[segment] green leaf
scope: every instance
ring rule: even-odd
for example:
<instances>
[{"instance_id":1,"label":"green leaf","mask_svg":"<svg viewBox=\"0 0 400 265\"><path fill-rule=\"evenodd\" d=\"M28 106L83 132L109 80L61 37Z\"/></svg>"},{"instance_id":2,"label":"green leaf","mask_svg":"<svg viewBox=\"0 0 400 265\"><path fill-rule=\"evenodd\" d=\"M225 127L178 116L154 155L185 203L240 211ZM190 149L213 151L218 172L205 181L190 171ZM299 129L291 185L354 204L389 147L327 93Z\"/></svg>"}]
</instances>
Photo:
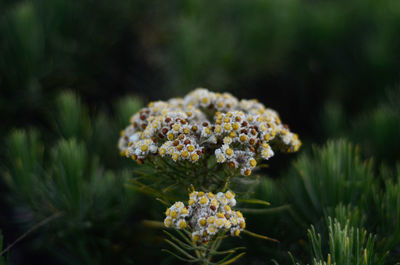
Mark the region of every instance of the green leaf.
<instances>
[{"instance_id":1,"label":"green leaf","mask_svg":"<svg viewBox=\"0 0 400 265\"><path fill-rule=\"evenodd\" d=\"M230 259L227 261L221 263L217 263L217 264L222 265L226 265L231 264L236 261L241 257L247 253L243 252Z\"/></svg>"},{"instance_id":2,"label":"green leaf","mask_svg":"<svg viewBox=\"0 0 400 265\"><path fill-rule=\"evenodd\" d=\"M166 252L175 257L178 258L178 259L183 261L192 263L197 262L197 260L193 260L185 258L182 257L169 250L165 249L163 249L160 251Z\"/></svg>"},{"instance_id":3,"label":"green leaf","mask_svg":"<svg viewBox=\"0 0 400 265\"><path fill-rule=\"evenodd\" d=\"M270 204L269 202L257 199L244 199L238 198L237 201L239 202L246 203L255 204L259 204L269 206Z\"/></svg>"},{"instance_id":4,"label":"green leaf","mask_svg":"<svg viewBox=\"0 0 400 265\"><path fill-rule=\"evenodd\" d=\"M289 205L282 205L282 206L270 208L264 209L260 209L242 208L237 208L244 213L255 214L268 214L277 213L290 210L291 206Z\"/></svg>"},{"instance_id":5,"label":"green leaf","mask_svg":"<svg viewBox=\"0 0 400 265\"><path fill-rule=\"evenodd\" d=\"M171 241L167 239L164 240L173 247L180 252L185 256L190 259L191 259L195 260L196 258L191 255L187 252Z\"/></svg>"},{"instance_id":6,"label":"green leaf","mask_svg":"<svg viewBox=\"0 0 400 265\"><path fill-rule=\"evenodd\" d=\"M249 231L247 230L243 230L243 233L247 234L254 237L262 239L269 241L272 241L278 243L280 242L276 239L271 238L266 236L257 234Z\"/></svg>"}]
</instances>

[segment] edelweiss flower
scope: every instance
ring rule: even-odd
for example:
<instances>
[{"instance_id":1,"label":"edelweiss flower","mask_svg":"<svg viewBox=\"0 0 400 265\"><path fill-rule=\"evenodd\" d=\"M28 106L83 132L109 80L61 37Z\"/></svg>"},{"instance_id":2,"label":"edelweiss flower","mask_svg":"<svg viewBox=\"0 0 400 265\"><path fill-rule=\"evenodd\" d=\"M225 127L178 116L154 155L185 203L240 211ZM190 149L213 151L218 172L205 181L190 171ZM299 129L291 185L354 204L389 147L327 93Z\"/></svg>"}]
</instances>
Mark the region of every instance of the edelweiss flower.
<instances>
[{"instance_id":1,"label":"edelweiss flower","mask_svg":"<svg viewBox=\"0 0 400 265\"><path fill-rule=\"evenodd\" d=\"M190 227L192 234L192 239L195 241L206 242L210 240L212 236L221 231L229 231L232 236L239 236L240 233L246 226L245 220L241 212L232 210L232 207L236 206L235 194L231 191L224 192L219 192L216 194L193 191L189 196L188 206L184 206L182 202L177 202L165 211L166 217L163 224L167 227L174 227L178 229L184 229Z\"/></svg>"},{"instance_id":2,"label":"edelweiss flower","mask_svg":"<svg viewBox=\"0 0 400 265\"><path fill-rule=\"evenodd\" d=\"M287 125L282 124L277 112L267 108L256 100L239 100L227 93L216 93L203 89L196 89L183 98L172 98L166 102L162 101L152 102L130 118L131 124L121 132L121 137L119 141L119 147L121 155L131 158L139 163L143 163L147 157L152 156L170 157L173 161L178 163L185 160L195 163L202 159L208 159L210 154L214 154L217 162L227 164L232 170L237 170L243 175L250 175L252 171L261 160L267 160L274 155L274 151L295 152L300 148L301 142L296 134L290 132Z\"/></svg>"}]
</instances>

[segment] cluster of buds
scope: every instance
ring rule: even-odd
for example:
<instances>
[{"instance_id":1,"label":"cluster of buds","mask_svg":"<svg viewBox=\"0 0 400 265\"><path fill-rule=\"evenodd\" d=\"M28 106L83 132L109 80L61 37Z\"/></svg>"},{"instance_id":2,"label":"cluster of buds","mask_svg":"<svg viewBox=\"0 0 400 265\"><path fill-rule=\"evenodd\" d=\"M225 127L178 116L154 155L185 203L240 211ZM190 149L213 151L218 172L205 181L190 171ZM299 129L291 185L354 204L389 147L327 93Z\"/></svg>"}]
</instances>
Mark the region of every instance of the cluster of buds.
<instances>
[{"instance_id":1,"label":"cluster of buds","mask_svg":"<svg viewBox=\"0 0 400 265\"><path fill-rule=\"evenodd\" d=\"M231 191L224 192L219 192L216 194L193 191L189 196L190 196L187 207L181 202L176 202L169 208L165 211L166 217L163 224L167 227L173 227L177 229L182 229L189 228L192 232L192 239L197 242L207 242L215 235L222 231L230 231L231 236L239 236L240 232L245 228L246 224L241 212L231 209L236 205L235 194Z\"/></svg>"},{"instance_id":2,"label":"cluster of buds","mask_svg":"<svg viewBox=\"0 0 400 265\"><path fill-rule=\"evenodd\" d=\"M154 155L166 156L177 162L186 160L195 163L204 157L214 154L217 163L226 163L230 168L239 170L242 175L250 175L257 162L268 159L274 155L273 149L285 152L295 152L300 148L301 142L296 134L291 133L287 125L282 124L278 114L255 100L239 100L227 93L216 93L203 89L197 89L182 98L173 98L166 102L162 101L152 102L131 117L130 124L126 129L121 132L121 137L119 141L119 148L122 155L142 163L149 156Z\"/></svg>"}]
</instances>

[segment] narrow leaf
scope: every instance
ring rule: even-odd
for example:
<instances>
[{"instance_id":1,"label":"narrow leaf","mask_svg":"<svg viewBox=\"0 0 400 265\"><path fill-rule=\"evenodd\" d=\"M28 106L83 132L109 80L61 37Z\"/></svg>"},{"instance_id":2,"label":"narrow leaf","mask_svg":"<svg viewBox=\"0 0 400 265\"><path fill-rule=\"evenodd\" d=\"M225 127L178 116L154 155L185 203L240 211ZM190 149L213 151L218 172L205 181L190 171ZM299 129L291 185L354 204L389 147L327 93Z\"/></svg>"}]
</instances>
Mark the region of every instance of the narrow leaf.
<instances>
[{"instance_id":1,"label":"narrow leaf","mask_svg":"<svg viewBox=\"0 0 400 265\"><path fill-rule=\"evenodd\" d=\"M187 252L171 241L167 239L165 239L166 242L172 246L177 250L179 251L187 257L191 259L197 259L191 255Z\"/></svg>"},{"instance_id":2,"label":"narrow leaf","mask_svg":"<svg viewBox=\"0 0 400 265\"><path fill-rule=\"evenodd\" d=\"M231 264L237 260L242 256L246 254L246 252L243 252L241 253L229 260L225 262L218 264L221 265L226 265Z\"/></svg>"},{"instance_id":3,"label":"narrow leaf","mask_svg":"<svg viewBox=\"0 0 400 265\"><path fill-rule=\"evenodd\" d=\"M165 230L162 231L166 234L173 240L177 243L181 245L183 247L187 249L194 249L194 247L183 242L173 235Z\"/></svg>"},{"instance_id":4,"label":"narrow leaf","mask_svg":"<svg viewBox=\"0 0 400 265\"><path fill-rule=\"evenodd\" d=\"M270 214L279 212L287 210L289 210L291 206L288 204L277 207L264 209L260 209L242 208L238 209L244 213L265 214Z\"/></svg>"},{"instance_id":5,"label":"narrow leaf","mask_svg":"<svg viewBox=\"0 0 400 265\"><path fill-rule=\"evenodd\" d=\"M268 206L271 204L269 202L257 199L237 199L239 203L240 202L247 203L256 204L260 204Z\"/></svg>"},{"instance_id":6,"label":"narrow leaf","mask_svg":"<svg viewBox=\"0 0 400 265\"><path fill-rule=\"evenodd\" d=\"M165 228L164 224L163 223L159 221L149 220L143 220L142 223L144 226L154 228Z\"/></svg>"},{"instance_id":7,"label":"narrow leaf","mask_svg":"<svg viewBox=\"0 0 400 265\"><path fill-rule=\"evenodd\" d=\"M196 260L187 259L182 257L181 257L178 255L174 253L173 252L166 249L162 249L163 252L166 252L172 255L180 260L187 262L193 263L198 261Z\"/></svg>"},{"instance_id":8,"label":"narrow leaf","mask_svg":"<svg viewBox=\"0 0 400 265\"><path fill-rule=\"evenodd\" d=\"M243 230L243 232L251 236L262 239L275 242L278 243L280 242L276 239L271 238L266 236L257 234L249 231L247 230Z\"/></svg>"}]
</instances>

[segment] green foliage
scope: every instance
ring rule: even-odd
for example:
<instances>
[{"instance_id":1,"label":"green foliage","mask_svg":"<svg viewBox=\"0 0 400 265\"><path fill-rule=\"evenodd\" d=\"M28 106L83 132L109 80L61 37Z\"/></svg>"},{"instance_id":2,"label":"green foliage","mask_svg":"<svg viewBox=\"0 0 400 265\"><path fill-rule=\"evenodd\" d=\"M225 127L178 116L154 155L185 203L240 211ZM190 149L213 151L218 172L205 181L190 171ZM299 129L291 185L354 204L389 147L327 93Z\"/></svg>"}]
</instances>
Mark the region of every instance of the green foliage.
<instances>
[{"instance_id":1,"label":"green foliage","mask_svg":"<svg viewBox=\"0 0 400 265\"><path fill-rule=\"evenodd\" d=\"M284 183L290 197L290 203L292 203L296 212L301 216L302 220L313 223L319 220L324 214L325 209L330 207L335 208L339 203L363 207L370 192L370 188L373 182L373 174L371 161L361 161L358 149L346 140L330 141L322 148L314 147L312 154L303 154L295 163Z\"/></svg>"},{"instance_id":2,"label":"green foliage","mask_svg":"<svg viewBox=\"0 0 400 265\"><path fill-rule=\"evenodd\" d=\"M187 194L187 189L193 185L197 190L216 192L227 189L228 187L244 198L248 198L252 192L254 188L258 183L259 176L255 175L244 178L243 176L234 173L229 169L227 165L217 163L214 157L201 157L197 163L193 163L189 161L184 161L179 163L175 163L160 156L148 158L143 166L138 167L135 172L137 176L132 180L132 184L136 185L136 188L143 189L157 197L160 197L170 203L180 198L184 198ZM161 193L155 191L162 191Z\"/></svg>"},{"instance_id":3,"label":"green foliage","mask_svg":"<svg viewBox=\"0 0 400 265\"><path fill-rule=\"evenodd\" d=\"M364 229L355 228L348 223L342 223L336 220L332 221L329 217L327 225L329 230L328 238L323 239L323 242L320 234L316 232L316 231L313 225L308 231L308 237L311 243L312 253L312 265L380 265L384 264L386 254L377 253L375 247L376 243L376 239Z\"/></svg>"},{"instance_id":4,"label":"green foliage","mask_svg":"<svg viewBox=\"0 0 400 265\"><path fill-rule=\"evenodd\" d=\"M21 130L12 132L8 138L7 158L10 162L4 176L11 193L7 196L11 204L17 207L23 206L30 218L23 220L28 227L45 219L46 231L40 238L42 246L49 246L49 250L55 255L66 252L73 257L69 260L68 264L102 264L106 261L127 261L127 256L118 254L129 251L127 247L119 248L119 252L115 252L114 244L131 240L120 236L120 230L127 230L124 223L136 201L137 195L124 187L131 174L126 169L110 171L99 164L98 154L91 147L96 140L90 139L94 133L91 126L87 121L89 117L83 105L75 94L68 92L60 95L57 113L57 125L62 136L67 137L44 143L36 130L27 131ZM100 128L99 121L105 117L95 120L95 128ZM48 241L54 241L55 245L50 247ZM113 125L109 123L108 129L113 129ZM123 244L129 247L129 242ZM16 193L17 200L13 199Z\"/></svg>"},{"instance_id":5,"label":"green foliage","mask_svg":"<svg viewBox=\"0 0 400 265\"><path fill-rule=\"evenodd\" d=\"M372 209L369 209L370 220L370 226L373 227L381 238L380 247L385 250L391 252L389 257L398 260L400 257L398 253L400 241L400 229L399 225L400 221L400 167L399 164L394 174L394 178L386 171L383 172L384 180L384 184L382 189L376 188L373 193L373 205Z\"/></svg>"},{"instance_id":6,"label":"green foliage","mask_svg":"<svg viewBox=\"0 0 400 265\"><path fill-rule=\"evenodd\" d=\"M57 127L59 134L66 138L76 137L83 138L87 137L91 128L91 122L89 118L88 110L82 103L78 96L72 92L68 91L64 91L58 96L56 100L57 112L54 118L57 124Z\"/></svg>"},{"instance_id":7,"label":"green foliage","mask_svg":"<svg viewBox=\"0 0 400 265\"><path fill-rule=\"evenodd\" d=\"M97 255L104 254L104 250L110 247L111 233L116 229L115 225L121 226L120 218L127 215L130 208L135 203L135 196L123 187L129 175L127 172L122 172L117 175L110 171L104 171L98 164L98 159L89 157L85 147L82 143L78 143L75 139L61 140L54 146L46 159L46 163L36 165L40 173L36 173L30 168L24 168L24 175L13 174L18 171L18 167L12 167L7 176L8 183L13 192L20 193L19 198L21 202L29 206L32 218L28 223L34 223L55 214L61 216L51 224L51 230L57 231L59 239L65 240L64 247L73 247L72 251L78 253L75 245L69 245L74 237L81 238L81 233L85 233L87 242L81 241L83 245L79 246L81 254L85 251L91 252L98 251ZM23 149L14 148L14 154L32 152L33 147L44 145L36 140L28 145L22 146L29 139L34 139L33 133L27 133L18 131L11 135L11 139L19 139L16 145ZM91 236L105 237L95 244L89 233L95 233ZM19 161L24 158L15 155L14 159ZM94 262L97 256L93 254L91 262ZM52 238L50 231L47 240ZM35 156L32 160L38 162ZM82 254L81 258L86 257Z\"/></svg>"},{"instance_id":8,"label":"green foliage","mask_svg":"<svg viewBox=\"0 0 400 265\"><path fill-rule=\"evenodd\" d=\"M53 167L49 176L51 178L50 182L52 186L51 189L55 189L52 193L56 194L67 211L78 210L83 206L82 201L90 198L82 198L82 196L88 194L84 189L89 187L81 185L87 181L91 184L94 181L90 178L95 177L90 170L91 165L87 161L88 159L86 151L83 145L78 143L73 139L71 140L62 140L53 148L50 163Z\"/></svg>"},{"instance_id":9,"label":"green foliage","mask_svg":"<svg viewBox=\"0 0 400 265\"><path fill-rule=\"evenodd\" d=\"M19 198L31 195L30 189L38 183L37 176L41 174L41 165L43 162L43 158L44 148L39 141L38 131L31 131L27 133L24 131L15 131L8 137L8 150L7 154L10 169L8 174L5 175L5 180L9 186L17 192Z\"/></svg>"},{"instance_id":10,"label":"green foliage","mask_svg":"<svg viewBox=\"0 0 400 265\"><path fill-rule=\"evenodd\" d=\"M329 211L331 212L331 214L327 213L325 218L328 223L330 218L330 214L337 222L342 224L346 224L353 227L363 227L366 221L366 217L363 211L360 210L359 207L350 205L350 204L346 206L341 204L340 204L335 207L333 211Z\"/></svg>"}]
</instances>

